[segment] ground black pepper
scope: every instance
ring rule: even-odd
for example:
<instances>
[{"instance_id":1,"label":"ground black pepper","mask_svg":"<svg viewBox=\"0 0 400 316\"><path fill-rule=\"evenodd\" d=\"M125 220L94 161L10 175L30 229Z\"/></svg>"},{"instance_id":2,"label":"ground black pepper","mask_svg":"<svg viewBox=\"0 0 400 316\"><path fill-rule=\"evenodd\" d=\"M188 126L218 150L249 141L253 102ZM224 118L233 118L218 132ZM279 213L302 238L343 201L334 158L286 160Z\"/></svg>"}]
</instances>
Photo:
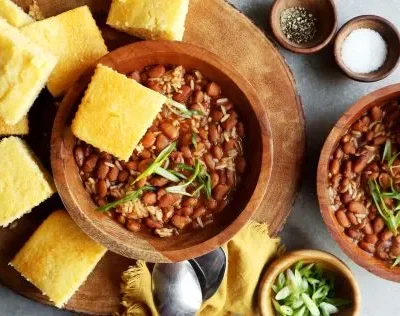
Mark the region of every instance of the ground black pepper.
<instances>
[{"instance_id":1,"label":"ground black pepper","mask_svg":"<svg viewBox=\"0 0 400 316\"><path fill-rule=\"evenodd\" d=\"M311 41L315 38L317 30L316 25L316 18L306 9L302 7L293 7L287 9L282 12L280 19L281 28L284 34L289 40L294 42L298 44L302 44L307 43Z\"/></svg>"}]
</instances>

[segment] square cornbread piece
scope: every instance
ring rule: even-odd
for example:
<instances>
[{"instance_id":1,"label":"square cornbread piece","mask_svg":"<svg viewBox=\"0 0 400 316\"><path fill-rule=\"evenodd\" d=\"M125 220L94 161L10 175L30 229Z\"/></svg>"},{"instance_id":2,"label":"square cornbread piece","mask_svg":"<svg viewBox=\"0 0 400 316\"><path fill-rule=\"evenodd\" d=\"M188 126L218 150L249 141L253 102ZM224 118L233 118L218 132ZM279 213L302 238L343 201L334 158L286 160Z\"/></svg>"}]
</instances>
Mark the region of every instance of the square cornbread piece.
<instances>
[{"instance_id":1,"label":"square cornbread piece","mask_svg":"<svg viewBox=\"0 0 400 316\"><path fill-rule=\"evenodd\" d=\"M0 226L6 226L30 211L36 206L51 196L55 191L54 185L50 176L40 165L37 158L33 154L25 143L20 139L16 137L9 137L0 141Z\"/></svg>"},{"instance_id":2,"label":"square cornbread piece","mask_svg":"<svg viewBox=\"0 0 400 316\"><path fill-rule=\"evenodd\" d=\"M106 66L99 64L96 68L94 74L82 100L72 124L72 131L76 137L90 144L123 160L128 161L135 148L160 111L167 98L151 89L147 88Z\"/></svg>"},{"instance_id":3,"label":"square cornbread piece","mask_svg":"<svg viewBox=\"0 0 400 316\"><path fill-rule=\"evenodd\" d=\"M19 273L38 288L54 302L57 307L61 308L73 295L84 282L105 253L106 249L101 245L97 243L87 236L75 223L65 211L55 211L49 216L35 232L24 246L10 263Z\"/></svg>"},{"instance_id":4,"label":"square cornbread piece","mask_svg":"<svg viewBox=\"0 0 400 316\"><path fill-rule=\"evenodd\" d=\"M14 125L10 125L6 124L2 118L0 116L0 136L13 135L27 135L29 132L29 128L28 117L24 116L18 123Z\"/></svg>"},{"instance_id":5,"label":"square cornbread piece","mask_svg":"<svg viewBox=\"0 0 400 316\"><path fill-rule=\"evenodd\" d=\"M52 95L56 97L62 95L79 77L84 71L94 64L97 60L108 52L101 34L87 6L83 6L53 17L27 25L21 29L24 34L38 44L50 51L59 58L59 62L50 77L47 86Z\"/></svg>"},{"instance_id":6,"label":"square cornbread piece","mask_svg":"<svg viewBox=\"0 0 400 316\"><path fill-rule=\"evenodd\" d=\"M4 18L7 22L13 26L18 28L31 23L34 22L34 19L26 13L17 5L11 0L0 0L0 17Z\"/></svg>"},{"instance_id":7,"label":"square cornbread piece","mask_svg":"<svg viewBox=\"0 0 400 316\"><path fill-rule=\"evenodd\" d=\"M111 6L107 20L107 24L119 30L138 37L146 39L156 39L173 40L182 41L185 28L185 21L189 5L189 0L113 0Z\"/></svg>"},{"instance_id":8,"label":"square cornbread piece","mask_svg":"<svg viewBox=\"0 0 400 316\"><path fill-rule=\"evenodd\" d=\"M31 41L27 38L16 28L7 23L4 19L0 19L0 116L5 120L6 124L13 125L17 124L27 113L47 81L57 62L57 58L47 51Z\"/></svg>"}]
</instances>

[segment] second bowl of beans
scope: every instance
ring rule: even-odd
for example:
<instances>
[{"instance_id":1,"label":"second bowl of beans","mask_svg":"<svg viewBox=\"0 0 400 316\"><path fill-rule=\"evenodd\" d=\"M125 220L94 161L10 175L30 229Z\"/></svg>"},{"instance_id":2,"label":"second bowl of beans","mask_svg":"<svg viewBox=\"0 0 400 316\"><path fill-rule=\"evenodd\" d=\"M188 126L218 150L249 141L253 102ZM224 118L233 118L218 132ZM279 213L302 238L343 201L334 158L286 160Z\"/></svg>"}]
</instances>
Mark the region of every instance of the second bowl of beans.
<instances>
[{"instance_id":1,"label":"second bowl of beans","mask_svg":"<svg viewBox=\"0 0 400 316\"><path fill-rule=\"evenodd\" d=\"M331 233L348 255L358 263L379 276L393 280L400 281L400 173L400 85L395 85L375 92L362 99L352 107L339 121L329 136L322 151L318 172L318 194L323 217Z\"/></svg>"}]
</instances>

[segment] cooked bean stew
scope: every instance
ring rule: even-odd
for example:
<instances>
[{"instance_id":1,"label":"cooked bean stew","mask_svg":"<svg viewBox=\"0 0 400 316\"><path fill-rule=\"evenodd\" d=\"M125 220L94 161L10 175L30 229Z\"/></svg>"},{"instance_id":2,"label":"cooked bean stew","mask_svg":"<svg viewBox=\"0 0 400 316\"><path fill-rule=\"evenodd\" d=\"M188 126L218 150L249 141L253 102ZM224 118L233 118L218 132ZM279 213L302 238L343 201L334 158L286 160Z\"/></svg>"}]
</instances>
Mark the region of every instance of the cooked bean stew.
<instances>
[{"instance_id":1,"label":"cooked bean stew","mask_svg":"<svg viewBox=\"0 0 400 316\"><path fill-rule=\"evenodd\" d=\"M341 139L331 158L329 174L330 181L329 196L338 222L343 229L345 234L350 238L364 251L396 266L400 260L400 237L399 233L400 217L400 110L399 101L394 101L387 104L373 107L352 125L348 131Z\"/></svg>"},{"instance_id":2,"label":"cooked bean stew","mask_svg":"<svg viewBox=\"0 0 400 316\"><path fill-rule=\"evenodd\" d=\"M246 168L246 163L243 154L244 127L232 102L224 96L218 83L207 80L198 70L187 70L180 66L155 65L130 74L129 77L148 87L165 95L174 101L165 105L127 162L119 160L106 152L102 152L78 139L74 151L75 159L80 171L80 175L86 189L100 208L133 233L146 228L162 238L177 235L182 230L198 229L213 223L215 214L219 213L226 207Z\"/></svg>"}]
</instances>

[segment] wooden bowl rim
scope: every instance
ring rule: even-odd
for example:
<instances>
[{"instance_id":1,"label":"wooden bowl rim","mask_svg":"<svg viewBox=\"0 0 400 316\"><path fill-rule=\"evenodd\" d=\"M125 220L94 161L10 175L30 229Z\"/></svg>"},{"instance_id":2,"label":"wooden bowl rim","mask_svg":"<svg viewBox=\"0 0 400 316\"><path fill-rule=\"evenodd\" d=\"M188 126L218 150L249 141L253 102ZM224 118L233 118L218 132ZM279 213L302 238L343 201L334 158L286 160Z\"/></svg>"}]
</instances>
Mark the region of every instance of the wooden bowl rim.
<instances>
[{"instance_id":1,"label":"wooden bowl rim","mask_svg":"<svg viewBox=\"0 0 400 316\"><path fill-rule=\"evenodd\" d=\"M173 250L164 250L135 248L127 243L119 243L106 232L96 225L96 221L77 207L70 209L66 205L75 205L75 200L69 189L65 191L61 185L62 181L67 183L62 161L57 159L61 156L63 137L63 131L56 130L56 122L61 121L60 114L68 104L70 98L73 94L80 80L77 80L64 97L58 110L52 132L51 161L56 187L67 210L78 226L92 238L114 252L123 256L136 259L142 259L148 262L174 262L186 260L203 255L229 241L248 222L259 206L267 191L272 172L273 160L273 147L270 124L267 115L263 115L262 120L256 115L260 126L262 147L261 158L261 166L260 173L254 190L246 206L234 220L214 236L198 244ZM257 114L262 105L255 90L246 78L214 54L198 46L182 42L162 41L140 41L120 47L101 58L98 63L108 59L111 61L114 54L123 50L149 48L151 54L160 47L167 47L172 50L167 53L174 52L194 58L199 59L224 73L244 95L253 111ZM260 184L260 178L266 179L264 185ZM187 48L193 51L189 54ZM59 168L64 172L58 172Z\"/></svg>"},{"instance_id":2,"label":"wooden bowl rim","mask_svg":"<svg viewBox=\"0 0 400 316\"><path fill-rule=\"evenodd\" d=\"M273 18L276 14L277 8L280 2L287 1L285 0L275 0L272 6L270 13L270 26L273 33L276 39L282 47L294 53L301 54L313 54L318 52L329 44L333 38L336 32L338 25L338 17L336 5L334 0L324 0L330 3L333 13L334 19L333 22L333 26L331 31L327 37L321 42L311 47L298 47L293 45L291 41L287 40L285 36L281 36L274 24L274 20Z\"/></svg>"},{"instance_id":3,"label":"wooden bowl rim","mask_svg":"<svg viewBox=\"0 0 400 316\"><path fill-rule=\"evenodd\" d=\"M348 239L340 229L340 225L334 220L334 213L329 209L328 186L328 168L331 154L346 130L364 113L374 106L388 101L396 96L400 98L400 84L395 84L377 90L364 96L350 107L341 117L332 129L325 142L322 149L319 161L317 175L317 192L321 215L327 227L330 234L343 251L356 263L370 272L382 278L400 283L400 268L393 269L385 262L369 255ZM359 115L353 115L354 112L359 113Z\"/></svg>"},{"instance_id":4,"label":"wooden bowl rim","mask_svg":"<svg viewBox=\"0 0 400 316\"><path fill-rule=\"evenodd\" d=\"M374 82L379 81L385 78L391 74L397 67L399 63L400 59L400 50L399 50L396 62L391 69L384 73L378 76L363 76L356 73L348 69L344 64L340 55L340 49L343 41L339 41L339 36L355 23L363 20L367 20L376 21L384 25L389 28L393 31L397 38L398 43L400 44L400 35L398 30L394 24L388 20L380 16L374 15L361 15L353 18L346 22L339 30L336 35L334 43L334 55L336 63L339 67L342 72L347 76L352 79L359 82Z\"/></svg>"},{"instance_id":5,"label":"wooden bowl rim","mask_svg":"<svg viewBox=\"0 0 400 316\"><path fill-rule=\"evenodd\" d=\"M336 272L341 274L352 287L355 294L353 301L353 315L359 315L361 306L361 296L360 289L353 273L344 262L334 255L325 251L310 249L304 249L302 250L297 250L288 252L275 260L268 268L263 275L260 285L258 296L258 301L260 309L261 315L266 316L271 316L270 313L273 308L269 299L270 297L270 289L279 274L284 271L297 262L301 260L314 260L317 262L328 262L336 268Z\"/></svg>"}]
</instances>

